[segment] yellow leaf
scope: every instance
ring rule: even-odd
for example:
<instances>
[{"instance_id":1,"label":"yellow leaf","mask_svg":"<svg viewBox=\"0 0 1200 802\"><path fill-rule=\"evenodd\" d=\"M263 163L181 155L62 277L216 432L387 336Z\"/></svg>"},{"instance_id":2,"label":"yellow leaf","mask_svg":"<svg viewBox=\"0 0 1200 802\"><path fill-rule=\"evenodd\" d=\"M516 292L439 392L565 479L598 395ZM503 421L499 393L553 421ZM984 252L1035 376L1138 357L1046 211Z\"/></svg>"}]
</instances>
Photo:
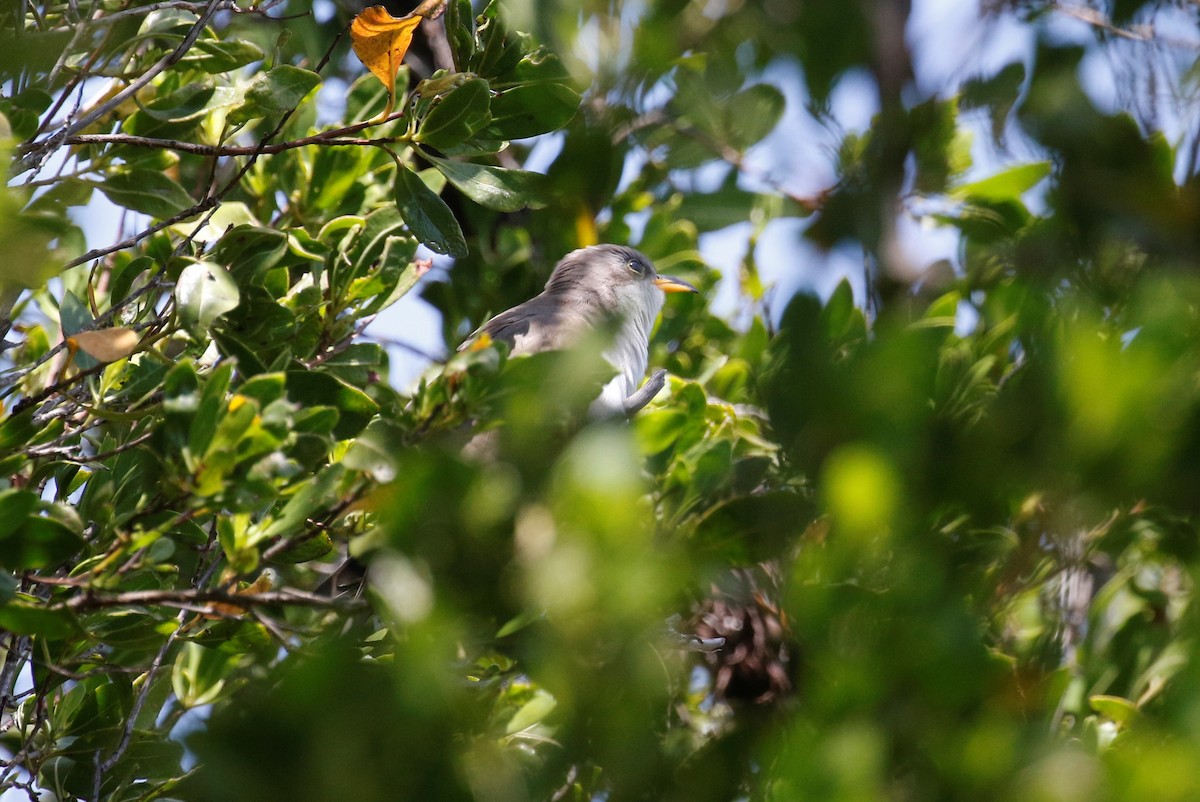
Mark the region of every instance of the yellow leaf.
<instances>
[{"instance_id":1,"label":"yellow leaf","mask_svg":"<svg viewBox=\"0 0 1200 802\"><path fill-rule=\"evenodd\" d=\"M484 350L491 346L492 342L492 338L487 332L483 332L472 342L468 349L471 352L476 352Z\"/></svg>"},{"instance_id":2,"label":"yellow leaf","mask_svg":"<svg viewBox=\"0 0 1200 802\"><path fill-rule=\"evenodd\" d=\"M576 240L580 248L597 244L599 240L595 217L585 204L581 204L575 217Z\"/></svg>"},{"instance_id":3,"label":"yellow leaf","mask_svg":"<svg viewBox=\"0 0 1200 802\"><path fill-rule=\"evenodd\" d=\"M74 341L76 347L100 362L112 362L129 356L135 351L140 341L140 336L132 329L123 326L99 330L78 332L67 339Z\"/></svg>"},{"instance_id":4,"label":"yellow leaf","mask_svg":"<svg viewBox=\"0 0 1200 802\"><path fill-rule=\"evenodd\" d=\"M423 17L413 14L399 18L393 17L381 4L366 8L356 16L351 25L350 32L352 48L362 62L387 88L389 95L388 107L384 116L388 115L395 104L395 76L412 41L414 32Z\"/></svg>"}]
</instances>

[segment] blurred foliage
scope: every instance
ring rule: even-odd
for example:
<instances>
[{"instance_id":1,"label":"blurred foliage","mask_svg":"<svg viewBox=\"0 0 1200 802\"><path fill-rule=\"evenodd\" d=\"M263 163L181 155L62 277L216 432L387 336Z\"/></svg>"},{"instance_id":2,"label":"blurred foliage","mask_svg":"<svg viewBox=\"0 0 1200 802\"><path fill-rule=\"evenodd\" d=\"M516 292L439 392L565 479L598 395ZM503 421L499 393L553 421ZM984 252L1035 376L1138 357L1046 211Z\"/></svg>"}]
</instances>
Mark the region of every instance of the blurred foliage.
<instances>
[{"instance_id":1,"label":"blurred foliage","mask_svg":"<svg viewBox=\"0 0 1200 802\"><path fill-rule=\"evenodd\" d=\"M0 191L0 399L0 791L10 798L104 799L853 800L1184 800L1198 797L1200 666L1191 582L1200 568L1200 295L1194 132L1174 142L1143 109L1103 109L1080 86L1082 56L1136 40L1155 48L1154 14L1198 24L1195 4L1128 1L1073 9L1089 40L1064 44L1054 2L988 3L988 13L1026 26L1037 52L936 96L917 87L905 35L908 3L821 0L448 2L441 20L422 22L397 81L397 113L380 122L387 90L350 57L343 31L356 9L318 2L85 2L0 8L0 143L12 177ZM439 309L451 349L487 317L536 293L562 253L599 240L633 244L704 294L667 300L650 361L671 371L668 391L630 422L580 423L607 370L603 334L575 351L509 359L502 345L470 349L435 363L409 393L388 385L388 350L363 332L370 319L414 290ZM843 280L828 298L772 295L759 273L758 235L779 217L803 219L806 245L862 249L866 292ZM835 135L835 184L808 198L752 166L787 114L803 114ZM896 232L913 219L958 234L955 264L913 265ZM866 131L840 131L831 101L847 75L873 84L879 108ZM740 264L706 265L699 236L749 221L752 235ZM86 242L80 223L102 199L122 210L111 243ZM341 593L335 569L349 553L370 572L361 593ZM498 429L496 459L471 459L462 448L477 429ZM805 109L768 79L779 66L800 68ZM976 166L970 136L981 122L1000 160ZM737 297L732 321L707 308L720 285ZM1176 89L1183 98L1195 85L1195 49Z\"/></svg>"}]
</instances>

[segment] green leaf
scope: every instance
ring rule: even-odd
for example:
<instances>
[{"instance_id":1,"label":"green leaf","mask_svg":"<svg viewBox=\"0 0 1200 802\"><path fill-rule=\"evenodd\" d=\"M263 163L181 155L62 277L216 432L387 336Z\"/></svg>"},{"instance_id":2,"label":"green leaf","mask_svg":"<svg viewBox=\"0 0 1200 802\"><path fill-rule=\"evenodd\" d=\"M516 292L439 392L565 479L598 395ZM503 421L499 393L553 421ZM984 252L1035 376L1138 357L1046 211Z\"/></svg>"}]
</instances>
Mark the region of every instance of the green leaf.
<instances>
[{"instance_id":1,"label":"green leaf","mask_svg":"<svg viewBox=\"0 0 1200 802\"><path fill-rule=\"evenodd\" d=\"M505 728L506 735L512 735L530 728L544 720L556 707L556 701L550 693L541 689L537 689L530 700L524 704L508 722Z\"/></svg>"},{"instance_id":2,"label":"green leaf","mask_svg":"<svg viewBox=\"0 0 1200 802\"><path fill-rule=\"evenodd\" d=\"M313 479L304 484L298 492L289 499L277 516L260 532L251 538L253 542L272 537L299 534L305 527L305 523L310 516L319 509L332 507L336 488L345 473L345 468L338 463L326 467Z\"/></svg>"},{"instance_id":3,"label":"green leaf","mask_svg":"<svg viewBox=\"0 0 1200 802\"><path fill-rule=\"evenodd\" d=\"M783 115L786 104L783 94L776 87L766 84L756 84L734 95L724 105L724 124L727 143L739 151L743 151L762 140L777 126Z\"/></svg>"},{"instance_id":4,"label":"green leaf","mask_svg":"<svg viewBox=\"0 0 1200 802\"><path fill-rule=\"evenodd\" d=\"M227 672L226 668L231 659L229 655L215 649L210 649L193 642L186 642L176 657L172 672L171 679L172 689L180 705L186 709L212 703L218 699L224 687Z\"/></svg>"},{"instance_id":5,"label":"green leaf","mask_svg":"<svg viewBox=\"0 0 1200 802\"><path fill-rule=\"evenodd\" d=\"M284 64L276 67L267 72L257 75L247 89L242 103L230 112L229 121L233 124L243 123L255 118L286 112L296 108L301 102L322 80L315 72Z\"/></svg>"},{"instance_id":6,"label":"green leaf","mask_svg":"<svg viewBox=\"0 0 1200 802\"><path fill-rule=\"evenodd\" d=\"M201 391L198 406L191 424L187 447L193 455L203 455L207 450L220 420L225 413L228 405L227 398L233 371L233 364L227 361L218 366L208 378Z\"/></svg>"},{"instance_id":7,"label":"green leaf","mask_svg":"<svg viewBox=\"0 0 1200 802\"><path fill-rule=\"evenodd\" d=\"M428 247L438 253L464 258L468 252L466 242L459 224L444 201L428 187L420 177L406 166L398 165L395 193L397 207L408 228Z\"/></svg>"},{"instance_id":8,"label":"green leaf","mask_svg":"<svg viewBox=\"0 0 1200 802\"><path fill-rule=\"evenodd\" d=\"M445 16L445 28L456 71L463 72L475 53L474 17L470 0L449 0Z\"/></svg>"},{"instance_id":9,"label":"green leaf","mask_svg":"<svg viewBox=\"0 0 1200 802\"><path fill-rule=\"evenodd\" d=\"M214 95L215 87L212 83L206 81L189 83L175 91L158 96L151 102L140 107L139 112L158 122L171 122L176 123L199 119L211 111L210 102ZM129 133L137 133L131 129Z\"/></svg>"},{"instance_id":10,"label":"green leaf","mask_svg":"<svg viewBox=\"0 0 1200 802\"><path fill-rule=\"evenodd\" d=\"M0 607L0 629L20 635L38 636L49 639L55 639L65 637L77 629L75 621L67 611L47 609L32 601L25 601L23 597L19 597Z\"/></svg>"},{"instance_id":11,"label":"green leaf","mask_svg":"<svg viewBox=\"0 0 1200 802\"><path fill-rule=\"evenodd\" d=\"M383 253L391 236L403 233L404 222L396 206L383 206L367 216L365 223L358 231L349 254L349 260L361 270L366 268ZM322 229L322 240L325 241L326 229Z\"/></svg>"},{"instance_id":12,"label":"green leaf","mask_svg":"<svg viewBox=\"0 0 1200 802\"><path fill-rule=\"evenodd\" d=\"M533 172L465 162L457 162L430 156L430 160L451 184L480 205L503 212L512 212L530 206L536 208L544 207L549 189L544 175Z\"/></svg>"},{"instance_id":13,"label":"green leaf","mask_svg":"<svg viewBox=\"0 0 1200 802\"><path fill-rule=\"evenodd\" d=\"M30 407L14 415L7 415L0 423L0 451L6 451L26 444L40 431L40 427L33 423L32 417L37 407Z\"/></svg>"},{"instance_id":14,"label":"green leaf","mask_svg":"<svg viewBox=\"0 0 1200 802\"><path fill-rule=\"evenodd\" d=\"M365 171L363 167L365 160L369 158L368 149L357 147L335 147L319 147L313 161L310 191L306 194L305 203L319 209L334 210L345 200L347 192L362 176Z\"/></svg>"},{"instance_id":15,"label":"green leaf","mask_svg":"<svg viewBox=\"0 0 1200 802\"><path fill-rule=\"evenodd\" d=\"M708 510L697 526L693 536L699 548L719 554L722 559L739 564L749 564L778 556L794 539L795 534L816 518L817 510L814 503L791 492L772 491L764 494L733 499Z\"/></svg>"},{"instance_id":16,"label":"green leaf","mask_svg":"<svg viewBox=\"0 0 1200 802\"><path fill-rule=\"evenodd\" d=\"M446 149L462 143L487 126L490 120L489 104L490 90L487 82L478 78L472 78L456 87L438 101L422 121L414 138L417 142L439 149Z\"/></svg>"},{"instance_id":17,"label":"green leaf","mask_svg":"<svg viewBox=\"0 0 1200 802\"><path fill-rule=\"evenodd\" d=\"M363 391L337 379L329 373L296 370L286 373L287 393L290 401L306 406L332 406L340 412L340 419L333 433L339 440L356 436L379 410L378 405Z\"/></svg>"},{"instance_id":18,"label":"green leaf","mask_svg":"<svg viewBox=\"0 0 1200 802\"><path fill-rule=\"evenodd\" d=\"M243 283L261 282L266 271L278 265L287 251L288 240L285 234L276 230L244 225L235 228L221 237L214 251L214 259L227 267L229 273Z\"/></svg>"},{"instance_id":19,"label":"green leaf","mask_svg":"<svg viewBox=\"0 0 1200 802\"><path fill-rule=\"evenodd\" d=\"M248 41L237 39L220 40L214 39L202 39L196 42L183 61L204 71L211 74L227 72L263 59L264 53L259 47Z\"/></svg>"},{"instance_id":20,"label":"green leaf","mask_svg":"<svg viewBox=\"0 0 1200 802\"><path fill-rule=\"evenodd\" d=\"M1050 175L1052 168L1050 162L1045 161L1019 165L1008 169L984 179L955 187L948 193L951 197L994 202L1019 201L1022 195Z\"/></svg>"},{"instance_id":21,"label":"green leaf","mask_svg":"<svg viewBox=\"0 0 1200 802\"><path fill-rule=\"evenodd\" d=\"M13 488L7 488L0 492L0 541L13 534L38 505L39 501L38 495L28 490Z\"/></svg>"},{"instance_id":22,"label":"green leaf","mask_svg":"<svg viewBox=\"0 0 1200 802\"><path fill-rule=\"evenodd\" d=\"M132 169L114 173L101 183L95 185L110 201L119 206L159 219L171 218L195 205L195 201L179 184L161 172L144 169Z\"/></svg>"},{"instance_id":23,"label":"green leaf","mask_svg":"<svg viewBox=\"0 0 1200 802\"><path fill-rule=\"evenodd\" d=\"M346 467L369 474L374 480L380 483L390 482L396 477L397 467L396 456L399 452L398 446L403 443L403 430L389 421L376 419L358 436L342 461Z\"/></svg>"},{"instance_id":24,"label":"green leaf","mask_svg":"<svg viewBox=\"0 0 1200 802\"><path fill-rule=\"evenodd\" d=\"M561 129L574 117L580 102L580 95L566 85L554 83L546 85L531 85L519 86L501 93L491 100L492 121L486 130L501 139L522 139Z\"/></svg>"},{"instance_id":25,"label":"green leaf","mask_svg":"<svg viewBox=\"0 0 1200 802\"><path fill-rule=\"evenodd\" d=\"M283 397L285 391L286 377L284 373L258 374L245 381L238 389L239 393L249 398L253 398L264 408L269 404Z\"/></svg>"},{"instance_id":26,"label":"green leaf","mask_svg":"<svg viewBox=\"0 0 1200 802\"><path fill-rule=\"evenodd\" d=\"M430 267L429 261L413 261L418 243L412 236L397 237L388 237L380 263L379 270L381 287L370 301L362 307L362 314L373 314L393 304L413 288Z\"/></svg>"},{"instance_id":27,"label":"green leaf","mask_svg":"<svg viewBox=\"0 0 1200 802\"><path fill-rule=\"evenodd\" d=\"M238 307L240 295L237 285L222 266L211 262L198 262L187 266L181 273L175 288L175 297L182 321L189 330L198 335L208 331L218 317Z\"/></svg>"},{"instance_id":28,"label":"green leaf","mask_svg":"<svg viewBox=\"0 0 1200 802\"><path fill-rule=\"evenodd\" d=\"M18 529L4 540L0 555L0 564L13 571L37 570L57 566L80 550L84 542L70 526L53 518L33 515L25 518Z\"/></svg>"},{"instance_id":29,"label":"green leaf","mask_svg":"<svg viewBox=\"0 0 1200 802\"><path fill-rule=\"evenodd\" d=\"M5 572L0 572L0 607L2 607L15 598L19 584L16 578L10 574Z\"/></svg>"},{"instance_id":30,"label":"green leaf","mask_svg":"<svg viewBox=\"0 0 1200 802\"><path fill-rule=\"evenodd\" d=\"M1088 702L1091 708L1103 716L1119 724L1127 724L1135 720L1140 714L1135 703L1125 698L1109 695L1093 695L1088 697Z\"/></svg>"}]
</instances>

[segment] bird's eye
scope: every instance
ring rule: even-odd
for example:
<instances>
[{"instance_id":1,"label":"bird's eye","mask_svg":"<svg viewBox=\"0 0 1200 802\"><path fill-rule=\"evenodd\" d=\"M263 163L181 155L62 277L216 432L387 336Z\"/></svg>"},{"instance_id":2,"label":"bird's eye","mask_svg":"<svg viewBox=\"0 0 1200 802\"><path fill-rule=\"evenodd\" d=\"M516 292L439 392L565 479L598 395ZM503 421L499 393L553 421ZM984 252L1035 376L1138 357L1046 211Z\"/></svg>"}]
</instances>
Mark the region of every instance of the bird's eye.
<instances>
[{"instance_id":1,"label":"bird's eye","mask_svg":"<svg viewBox=\"0 0 1200 802\"><path fill-rule=\"evenodd\" d=\"M644 274L646 267L639 260L631 259L626 264L627 268L638 275Z\"/></svg>"}]
</instances>

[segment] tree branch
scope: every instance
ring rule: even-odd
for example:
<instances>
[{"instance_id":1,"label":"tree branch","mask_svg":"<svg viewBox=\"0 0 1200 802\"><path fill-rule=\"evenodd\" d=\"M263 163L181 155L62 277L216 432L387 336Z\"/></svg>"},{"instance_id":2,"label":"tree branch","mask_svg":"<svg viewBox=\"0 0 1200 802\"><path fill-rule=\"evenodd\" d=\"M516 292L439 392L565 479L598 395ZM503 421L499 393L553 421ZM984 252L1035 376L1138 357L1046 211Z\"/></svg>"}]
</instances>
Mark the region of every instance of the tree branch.
<instances>
[{"instance_id":1,"label":"tree branch","mask_svg":"<svg viewBox=\"0 0 1200 802\"><path fill-rule=\"evenodd\" d=\"M89 144L114 144L171 150L205 156L249 156L279 153L288 150L315 144L340 145L375 146L399 142L399 137L389 137L374 139L343 139L345 135L359 131L371 126L391 122L404 116L404 111L399 111L381 121L371 120L293 140L274 144L260 144L244 146L226 145L208 145L178 140L159 139L123 134L85 134L69 136L63 142L70 145Z\"/></svg>"},{"instance_id":2,"label":"tree branch","mask_svg":"<svg viewBox=\"0 0 1200 802\"><path fill-rule=\"evenodd\" d=\"M49 609L77 612L116 607L159 606L181 609L186 604L189 609L208 605L221 604L249 611L259 606L285 605L343 609L364 608L365 602L350 600L335 600L299 590L285 589L255 593L239 593L215 589L200 588L181 590L148 590L101 594L90 591L55 604L49 605ZM60 584L34 576L27 576L33 583Z\"/></svg>"}]
</instances>

